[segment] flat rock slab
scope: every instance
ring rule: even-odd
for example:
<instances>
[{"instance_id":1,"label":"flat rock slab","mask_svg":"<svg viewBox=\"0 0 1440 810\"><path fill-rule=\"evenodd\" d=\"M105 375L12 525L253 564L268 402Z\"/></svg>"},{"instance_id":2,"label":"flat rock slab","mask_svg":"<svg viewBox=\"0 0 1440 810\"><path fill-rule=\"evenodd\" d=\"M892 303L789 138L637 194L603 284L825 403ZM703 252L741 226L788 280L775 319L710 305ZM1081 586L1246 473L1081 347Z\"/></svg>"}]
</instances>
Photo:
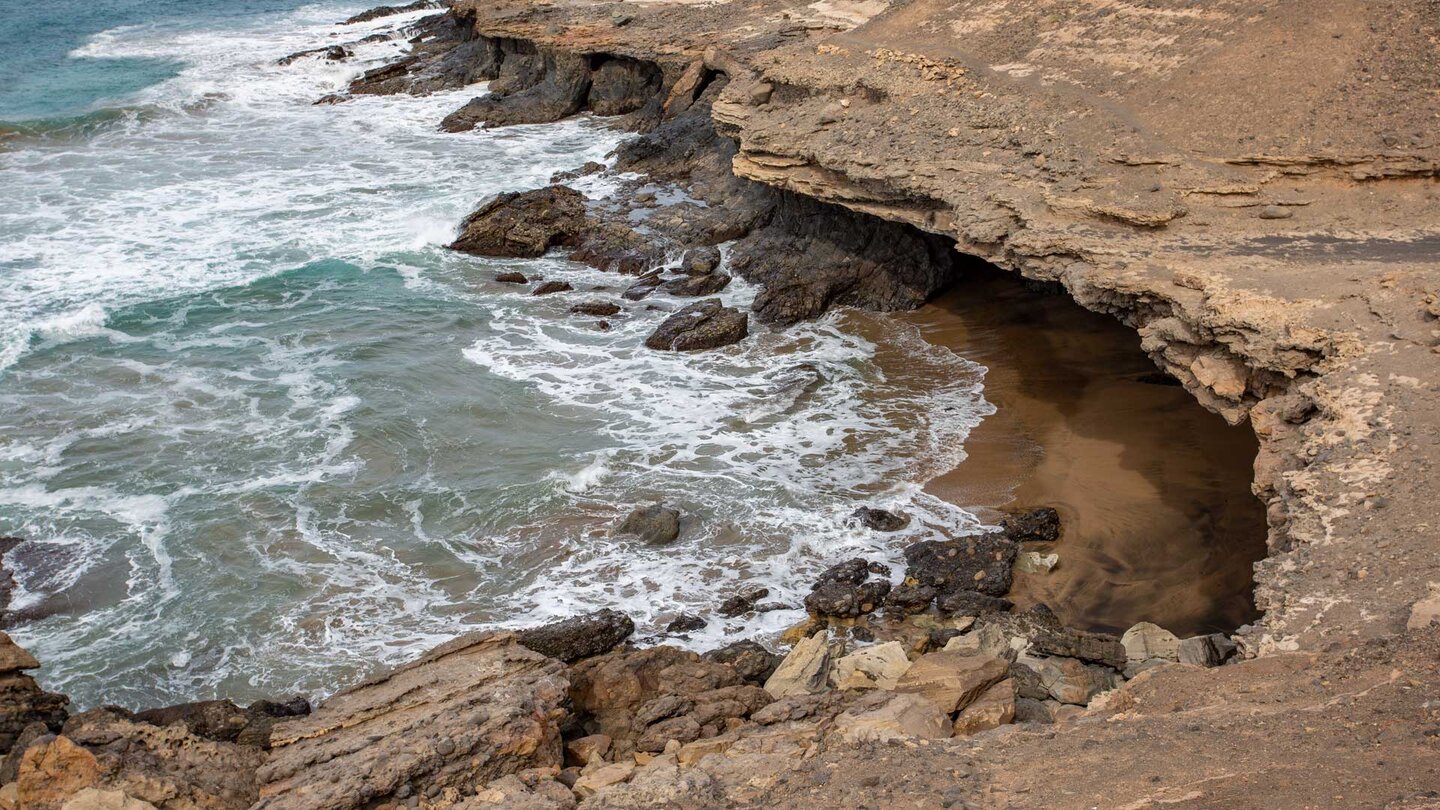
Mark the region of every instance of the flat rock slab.
<instances>
[{"instance_id":1,"label":"flat rock slab","mask_svg":"<svg viewBox=\"0 0 1440 810\"><path fill-rule=\"evenodd\" d=\"M902 692L920 694L933 702L948 714L966 707L991 686L1004 678L1009 668L1006 660L985 655L966 655L962 653L941 651L921 656L900 678L895 690Z\"/></svg>"},{"instance_id":2,"label":"flat rock slab","mask_svg":"<svg viewBox=\"0 0 1440 810\"><path fill-rule=\"evenodd\" d=\"M562 765L560 726L569 681L563 663L521 646L510 633L466 635L434 650L417 661L333 696L310 716L278 724L272 732L272 756L259 772L261 791L254 810L345 810L401 800L396 792L425 794L453 787L466 795L489 781L528 768Z\"/></svg>"}]
</instances>

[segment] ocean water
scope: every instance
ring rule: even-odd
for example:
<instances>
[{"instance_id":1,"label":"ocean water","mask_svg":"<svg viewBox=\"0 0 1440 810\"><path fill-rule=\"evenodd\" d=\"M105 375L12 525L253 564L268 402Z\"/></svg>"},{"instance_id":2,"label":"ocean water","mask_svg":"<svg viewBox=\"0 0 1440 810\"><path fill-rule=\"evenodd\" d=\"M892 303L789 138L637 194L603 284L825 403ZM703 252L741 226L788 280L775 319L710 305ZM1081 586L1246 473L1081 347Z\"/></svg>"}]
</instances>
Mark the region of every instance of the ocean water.
<instances>
[{"instance_id":1,"label":"ocean water","mask_svg":"<svg viewBox=\"0 0 1440 810\"><path fill-rule=\"evenodd\" d=\"M400 51L397 43L358 45L353 62L274 64L284 54L404 25L418 14L344 28L335 23L362 6L276 2L123 2L35 4L6 21L0 101L0 532L29 539L8 558L20 585L13 607L42 616L11 631L45 663L40 679L85 707L108 701L137 707L204 698L321 694L467 630L528 624L603 606L625 609L651 635L681 609L706 613L742 582L762 584L795 609L712 623L683 643L703 648L793 624L808 583L825 564L856 554L891 560L914 538L973 530L975 518L920 491L923 484L961 461L965 435L991 409L982 396L983 368L923 342L914 329L880 317L845 311L783 332L759 331L742 345L694 356L651 353L641 341L679 300L658 296L615 317L608 333L567 311L578 298L614 297L627 280L552 257L530 261L479 260L444 250L464 215L491 194L545 184L552 173L604 158L624 135L594 118L457 135L437 132L437 121L483 88L316 107L311 102ZM610 527L633 506L663 499L686 513L681 539L660 549L609 536ZM901 535L874 535L844 520L861 503L902 507L918 518ZM571 281L577 293L537 298L492 278L507 269ZM744 306L755 292L737 280L722 297ZM581 185L592 197L611 193L603 177Z\"/></svg>"}]
</instances>

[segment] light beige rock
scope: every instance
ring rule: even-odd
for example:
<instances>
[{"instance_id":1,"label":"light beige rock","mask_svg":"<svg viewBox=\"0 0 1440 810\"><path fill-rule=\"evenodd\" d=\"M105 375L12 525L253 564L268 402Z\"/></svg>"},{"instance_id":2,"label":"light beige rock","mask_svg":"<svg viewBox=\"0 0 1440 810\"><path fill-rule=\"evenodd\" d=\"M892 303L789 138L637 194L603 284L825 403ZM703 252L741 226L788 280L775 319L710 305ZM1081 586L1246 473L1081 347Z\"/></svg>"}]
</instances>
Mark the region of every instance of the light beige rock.
<instances>
[{"instance_id":1,"label":"light beige rock","mask_svg":"<svg viewBox=\"0 0 1440 810\"><path fill-rule=\"evenodd\" d=\"M1433 623L1440 622L1440 589L1432 589L1430 595L1426 598L1418 601L1413 605L1407 622L1407 629L1412 630L1424 629L1430 627Z\"/></svg>"},{"instance_id":2,"label":"light beige rock","mask_svg":"<svg viewBox=\"0 0 1440 810\"><path fill-rule=\"evenodd\" d=\"M959 714L953 724L954 736L966 736L995 728L1013 722L1015 715L1015 686L1013 680L1008 678L993 685Z\"/></svg>"},{"instance_id":3,"label":"light beige rock","mask_svg":"<svg viewBox=\"0 0 1440 810\"><path fill-rule=\"evenodd\" d=\"M628 781L635 774L636 766L633 762L620 762L600 767L588 773L583 773L573 787L574 793L582 799L593 795L601 789Z\"/></svg>"},{"instance_id":4,"label":"light beige rock","mask_svg":"<svg viewBox=\"0 0 1440 810\"><path fill-rule=\"evenodd\" d=\"M10 782L0 788L0 810L19 810L18 784L14 782Z\"/></svg>"},{"instance_id":5,"label":"light beige rock","mask_svg":"<svg viewBox=\"0 0 1440 810\"><path fill-rule=\"evenodd\" d=\"M954 652L969 655L977 655L981 653L982 643L980 635L976 633L969 633L949 639L941 651Z\"/></svg>"},{"instance_id":6,"label":"light beige rock","mask_svg":"<svg viewBox=\"0 0 1440 810\"><path fill-rule=\"evenodd\" d=\"M804 639L797 643L764 685L765 691L775 698L806 694L814 694L829 690L828 678L830 663L832 659L832 648L826 634L822 632Z\"/></svg>"},{"instance_id":7,"label":"light beige rock","mask_svg":"<svg viewBox=\"0 0 1440 810\"><path fill-rule=\"evenodd\" d=\"M602 761L611 748L612 740L608 735L600 734L593 734L567 742L565 746L565 752L569 758L583 765L587 765L596 760Z\"/></svg>"},{"instance_id":8,"label":"light beige rock","mask_svg":"<svg viewBox=\"0 0 1440 810\"><path fill-rule=\"evenodd\" d=\"M1173 661L1178 660L1179 639L1172 633L1152 623L1142 622L1133 626L1122 635L1121 642L1125 648L1127 659L1133 663L1153 658L1158 658Z\"/></svg>"},{"instance_id":9,"label":"light beige rock","mask_svg":"<svg viewBox=\"0 0 1440 810\"><path fill-rule=\"evenodd\" d=\"M41 663L31 654L12 640L8 634L0 632L0 673L6 673L38 668Z\"/></svg>"},{"instance_id":10,"label":"light beige rock","mask_svg":"<svg viewBox=\"0 0 1440 810\"><path fill-rule=\"evenodd\" d=\"M919 694L929 699L948 714L963 708L969 704L989 687L1005 677L1008 667L1005 660L985 655L966 655L962 653L941 651L921 656L900 679L896 691Z\"/></svg>"},{"instance_id":11,"label":"light beige rock","mask_svg":"<svg viewBox=\"0 0 1440 810\"><path fill-rule=\"evenodd\" d=\"M1036 552L1030 551L1021 553L1017 556L1013 570L1025 573L1038 574L1049 573L1058 564L1059 558L1057 553L1043 554Z\"/></svg>"},{"instance_id":12,"label":"light beige rock","mask_svg":"<svg viewBox=\"0 0 1440 810\"><path fill-rule=\"evenodd\" d=\"M156 810L156 806L149 802L137 799L117 790L102 790L94 788L88 788L81 791L62 805L62 810Z\"/></svg>"},{"instance_id":13,"label":"light beige rock","mask_svg":"<svg viewBox=\"0 0 1440 810\"><path fill-rule=\"evenodd\" d=\"M1220 666L1236 649L1236 644L1228 637L1223 634L1211 634L1181 640L1179 644L1179 663L1208 667Z\"/></svg>"},{"instance_id":14,"label":"light beige rock","mask_svg":"<svg viewBox=\"0 0 1440 810\"><path fill-rule=\"evenodd\" d=\"M721 737L698 740L684 745L675 754L677 763L684 767L688 767L698 762L706 756L713 754L723 753L734 744L734 740Z\"/></svg>"},{"instance_id":15,"label":"light beige rock","mask_svg":"<svg viewBox=\"0 0 1440 810\"><path fill-rule=\"evenodd\" d=\"M847 743L880 742L902 738L942 739L952 735L948 713L929 699L919 694L907 693L896 693L881 706L861 712L846 712L837 717L835 729Z\"/></svg>"},{"instance_id":16,"label":"light beige rock","mask_svg":"<svg viewBox=\"0 0 1440 810\"><path fill-rule=\"evenodd\" d=\"M1120 681L1117 673L1105 667L1086 664L1076 659L1061 657L1042 657L1023 655L1017 658L1017 663L1028 667L1036 673L1041 687L1050 697L1062 703L1085 706L1098 693L1119 687Z\"/></svg>"},{"instance_id":17,"label":"light beige rock","mask_svg":"<svg viewBox=\"0 0 1440 810\"><path fill-rule=\"evenodd\" d=\"M898 640L865 648L837 660L831 673L832 682L838 689L868 689L893 690L901 676L912 666L904 646Z\"/></svg>"}]
</instances>

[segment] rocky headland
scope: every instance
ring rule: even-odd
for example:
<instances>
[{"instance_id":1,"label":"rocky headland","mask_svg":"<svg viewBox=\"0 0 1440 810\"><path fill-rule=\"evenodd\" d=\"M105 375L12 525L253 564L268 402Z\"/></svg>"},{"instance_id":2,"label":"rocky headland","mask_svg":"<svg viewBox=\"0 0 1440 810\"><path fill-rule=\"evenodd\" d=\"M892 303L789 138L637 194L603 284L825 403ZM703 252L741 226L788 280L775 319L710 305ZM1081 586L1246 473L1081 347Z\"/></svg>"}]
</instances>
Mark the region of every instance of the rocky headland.
<instances>
[{"instance_id":1,"label":"rocky headland","mask_svg":"<svg viewBox=\"0 0 1440 810\"><path fill-rule=\"evenodd\" d=\"M545 187L486 200L462 225L453 249L488 256L536 257L551 251L630 277L622 294L581 296L561 281L534 282L532 293L575 296L572 312L602 328L659 289L697 301L673 313L645 343L655 351L708 351L848 305L888 311L914 308L983 261L1135 329L1152 360L1201 404L1259 437L1252 490L1266 505L1268 552L1255 566L1257 621L1234 631L1180 638L1148 622L1115 636L1068 627L1045 605L1014 609L1013 572L1047 564L1035 545L1064 548L1065 526L1045 507L1011 513L990 533L909 545L902 573L858 557L825 571L803 604L810 617L777 639L744 640L700 655L665 642L719 617L771 609L764 592L740 592L709 615L678 616L663 635L636 640L630 618L609 610L530 630L467 635L320 702L284 697L243 708L224 700L137 711L109 706L76 713L28 674L40 664L6 637L1 642L0 807L38 808L1101 807L1433 807L1440 803L1440 567L1428 505L1435 483L1440 230L1436 230L1440 61L1434 3L1110 2L1060 7L1031 0L941 2L459 2L393 34L411 40L407 56L359 76L348 93L424 93L487 81L486 92L435 124L452 132L596 114L633 133L607 166L587 165ZM662 504L638 509L615 529L658 544L675 539L681 516ZM593 201L565 183L601 171L620 177L621 193ZM711 298L738 275L761 289L748 313ZM907 516L864 508L854 519L875 533L900 529ZM343 44L297 54L295 59L349 59Z\"/></svg>"}]
</instances>

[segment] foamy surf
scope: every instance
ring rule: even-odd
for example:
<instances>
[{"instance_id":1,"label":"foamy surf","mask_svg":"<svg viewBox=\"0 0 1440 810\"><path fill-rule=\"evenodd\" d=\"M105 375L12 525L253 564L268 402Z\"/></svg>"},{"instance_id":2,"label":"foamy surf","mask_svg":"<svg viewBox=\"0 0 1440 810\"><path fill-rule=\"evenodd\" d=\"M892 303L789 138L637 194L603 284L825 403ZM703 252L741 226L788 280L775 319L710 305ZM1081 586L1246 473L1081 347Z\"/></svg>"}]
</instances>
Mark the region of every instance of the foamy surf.
<instances>
[{"instance_id":1,"label":"foamy surf","mask_svg":"<svg viewBox=\"0 0 1440 810\"><path fill-rule=\"evenodd\" d=\"M627 308L606 333L568 311L582 297L613 297L627 280L559 260L491 261L451 254L441 247L476 203L498 192L544 185L553 172L604 159L621 135L590 119L451 136L435 125L479 87L421 97L369 97L321 108L310 103L397 52L395 42L358 46L353 63L274 60L340 35L346 42L403 20L335 28L349 9L315 6L225 30L137 25L100 34L76 52L81 57L137 56L185 62L177 76L122 102L140 110L83 139L30 143L0 155L0 261L8 276L0 295L0 530L32 538L8 558L17 570L23 605L45 616L15 632L46 664L47 686L69 692L82 707L104 700L139 706L224 695L238 699L324 691L470 629L528 624L599 607L620 607L652 634L678 611L708 612L741 582L763 585L791 609L712 624L686 642L703 647L793 623L808 583L824 565L854 554L891 561L909 540L973 529L974 517L923 494L921 484L959 463L966 434L986 413L980 367L925 344L913 330L865 314L839 313L718 352L676 356L643 349L642 338L683 301L661 295ZM659 499L685 510L683 537L667 548L642 547L609 531L629 507ZM904 533L878 536L846 521L861 503L903 509L915 517ZM572 281L576 294L537 298L491 279L507 268ZM575 186L595 198L614 191L614 178L582 177ZM756 291L737 280L722 297L746 307Z\"/></svg>"}]
</instances>

